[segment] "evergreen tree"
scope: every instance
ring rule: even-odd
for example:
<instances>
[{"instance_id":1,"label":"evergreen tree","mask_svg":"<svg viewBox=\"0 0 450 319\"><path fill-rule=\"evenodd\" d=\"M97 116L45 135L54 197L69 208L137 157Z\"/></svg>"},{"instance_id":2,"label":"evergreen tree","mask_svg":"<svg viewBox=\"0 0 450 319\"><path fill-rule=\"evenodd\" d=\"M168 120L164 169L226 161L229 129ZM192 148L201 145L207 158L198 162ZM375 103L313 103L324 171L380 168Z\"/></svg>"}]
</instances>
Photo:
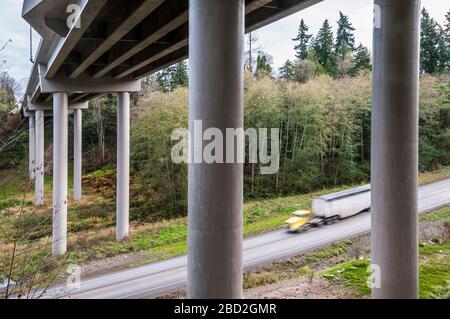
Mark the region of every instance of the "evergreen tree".
<instances>
[{"instance_id":1,"label":"evergreen tree","mask_svg":"<svg viewBox=\"0 0 450 319\"><path fill-rule=\"evenodd\" d=\"M450 71L450 10L446 13L445 18L445 22L441 32L441 40L443 52L442 57L443 65L443 69L447 71Z\"/></svg>"},{"instance_id":2,"label":"evergreen tree","mask_svg":"<svg viewBox=\"0 0 450 319\"><path fill-rule=\"evenodd\" d=\"M291 80L294 78L295 72L295 67L293 63L289 60L287 60L284 64L279 70L280 74L280 78L286 80Z\"/></svg>"},{"instance_id":3,"label":"evergreen tree","mask_svg":"<svg viewBox=\"0 0 450 319\"><path fill-rule=\"evenodd\" d=\"M440 25L437 25L438 35L439 33L438 46L438 56L439 61L438 63L437 70L435 70L439 73L445 72L448 68L449 64L450 55L448 42L447 42L445 37L444 30Z\"/></svg>"},{"instance_id":4,"label":"evergreen tree","mask_svg":"<svg viewBox=\"0 0 450 319\"><path fill-rule=\"evenodd\" d=\"M340 17L337 23L338 24L335 47L335 53L342 58L346 56L350 52L352 52L355 48L355 43L354 32L355 30L349 20L348 16L344 15L341 11L339 13Z\"/></svg>"},{"instance_id":5,"label":"evergreen tree","mask_svg":"<svg viewBox=\"0 0 450 319\"><path fill-rule=\"evenodd\" d=\"M372 68L371 60L371 56L367 47L366 47L360 43L358 47L356 48L354 56L352 61L354 65L351 73L354 75L358 74L360 71L365 70L371 70Z\"/></svg>"},{"instance_id":6,"label":"evergreen tree","mask_svg":"<svg viewBox=\"0 0 450 319\"><path fill-rule=\"evenodd\" d=\"M187 62L183 61L178 63L171 69L171 88L172 90L176 88L177 87L187 87L189 82L189 78L188 71Z\"/></svg>"},{"instance_id":7,"label":"evergreen tree","mask_svg":"<svg viewBox=\"0 0 450 319\"><path fill-rule=\"evenodd\" d=\"M272 57L270 57L264 53L260 52L257 58L256 65L256 75L260 75L263 74L271 76L272 75L271 58Z\"/></svg>"},{"instance_id":8,"label":"evergreen tree","mask_svg":"<svg viewBox=\"0 0 450 319\"><path fill-rule=\"evenodd\" d=\"M420 53L421 57L420 59L422 72L432 74L438 72L440 69L440 58L441 60L440 46L439 41L440 43L439 27L437 23L430 16L427 10L424 8L422 9L421 28L421 44Z\"/></svg>"},{"instance_id":9,"label":"evergreen tree","mask_svg":"<svg viewBox=\"0 0 450 319\"><path fill-rule=\"evenodd\" d=\"M334 44L333 33L331 27L328 20L326 19L323 24L316 37L314 43L314 56L317 61L326 71L329 75L334 75L335 71L336 61L336 56L333 50L333 42Z\"/></svg>"},{"instance_id":10,"label":"evergreen tree","mask_svg":"<svg viewBox=\"0 0 450 319\"><path fill-rule=\"evenodd\" d=\"M305 23L303 19L301 19L297 37L293 39L294 42L298 42L298 43L294 48L296 52L295 56L299 59L306 59L308 54L308 48L309 42L312 36L312 35L308 34L309 27L308 29L308 27Z\"/></svg>"},{"instance_id":11,"label":"evergreen tree","mask_svg":"<svg viewBox=\"0 0 450 319\"><path fill-rule=\"evenodd\" d=\"M171 67L164 69L158 73L156 79L157 89L163 92L169 92L173 91L176 87L184 87L188 86L189 78L187 64L184 60Z\"/></svg>"},{"instance_id":12,"label":"evergreen tree","mask_svg":"<svg viewBox=\"0 0 450 319\"><path fill-rule=\"evenodd\" d=\"M446 41L449 41L450 39L450 10L446 13L445 17L445 21L443 31L443 33L446 39Z\"/></svg>"}]
</instances>

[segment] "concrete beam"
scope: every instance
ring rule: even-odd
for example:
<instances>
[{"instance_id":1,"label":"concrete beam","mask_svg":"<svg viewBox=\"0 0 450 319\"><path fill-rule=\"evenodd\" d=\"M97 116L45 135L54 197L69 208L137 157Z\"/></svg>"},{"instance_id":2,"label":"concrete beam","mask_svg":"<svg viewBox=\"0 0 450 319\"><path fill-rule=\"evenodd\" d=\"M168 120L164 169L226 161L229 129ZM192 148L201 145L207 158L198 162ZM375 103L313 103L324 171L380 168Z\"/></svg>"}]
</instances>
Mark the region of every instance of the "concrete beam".
<instances>
[{"instance_id":1,"label":"concrete beam","mask_svg":"<svg viewBox=\"0 0 450 319\"><path fill-rule=\"evenodd\" d=\"M84 93L82 94L81 94L77 97L73 98L72 101L73 103L77 103L79 101L84 99L90 95L90 93Z\"/></svg>"},{"instance_id":2,"label":"concrete beam","mask_svg":"<svg viewBox=\"0 0 450 319\"><path fill-rule=\"evenodd\" d=\"M30 101L35 103L37 100L37 99L41 93L41 90L39 85L38 85L33 92L28 101Z\"/></svg>"},{"instance_id":3,"label":"concrete beam","mask_svg":"<svg viewBox=\"0 0 450 319\"><path fill-rule=\"evenodd\" d=\"M158 16L158 20L151 16L149 16L143 24L147 26L143 29L142 40L134 46L123 51L118 54L113 53L109 54L114 58L106 66L94 74L94 78L99 78L105 75L124 62L130 59L140 52L144 50L167 34L173 31L187 22L189 17L188 8L188 1L172 0L170 1L166 1L163 6L157 10ZM179 13L173 18L174 10L179 10Z\"/></svg>"},{"instance_id":4,"label":"concrete beam","mask_svg":"<svg viewBox=\"0 0 450 319\"><path fill-rule=\"evenodd\" d=\"M117 116L117 196L116 219L116 240L120 242L129 235L129 176L130 154L130 97L129 93L119 93Z\"/></svg>"},{"instance_id":5,"label":"concrete beam","mask_svg":"<svg viewBox=\"0 0 450 319\"><path fill-rule=\"evenodd\" d=\"M186 37L184 40L178 41L164 49L148 57L147 57L145 53L143 58L137 57L134 65L126 70L127 71L122 72L113 78L118 79L124 78L131 75L136 71L156 61L165 56L178 50L179 49L188 45L188 40Z\"/></svg>"},{"instance_id":6,"label":"concrete beam","mask_svg":"<svg viewBox=\"0 0 450 319\"><path fill-rule=\"evenodd\" d=\"M133 78L140 78L148 75L153 74L166 68L174 64L182 61L188 58L188 45L171 53L157 61L156 61L133 73Z\"/></svg>"},{"instance_id":7,"label":"concrete beam","mask_svg":"<svg viewBox=\"0 0 450 319\"><path fill-rule=\"evenodd\" d=\"M42 94L47 94L36 89L39 85L38 63L49 65L42 77L49 79L70 77L83 78L110 78L127 72L134 79L140 78L160 69L162 65L170 65L186 58L188 52L186 42L188 37L177 42L170 42L170 49L158 55L156 61L152 58L155 54L154 49L159 45L168 43L165 38L171 32L181 32L188 19L188 0L147 0L151 1L163 1L154 9L143 10L145 0L135 1L113 1L114 5L101 3L108 0L74 0L74 4L78 4L82 6L81 28L72 28L66 37L62 38L45 27L45 19L61 19L67 15L65 10L69 0L49 1L27 0L23 12L25 19L41 32L43 38L32 74L26 90L34 102L40 101ZM246 30L248 32L321 1L322 0L245 0ZM141 69L127 71L128 67L133 68L136 64L141 64ZM75 93L80 87L69 88L74 92L63 90L61 92ZM145 51L147 57L143 59L139 54ZM121 90L112 90L107 92L120 92ZM124 88L123 92L133 92ZM87 93L106 93L103 91ZM31 1L37 1L34 6ZM151 63L146 66L144 62ZM89 26L86 30L82 29Z\"/></svg>"},{"instance_id":8,"label":"concrete beam","mask_svg":"<svg viewBox=\"0 0 450 319\"><path fill-rule=\"evenodd\" d=\"M186 44L188 37L185 38L173 43L169 48L158 54L156 60L151 54L147 61L146 59L147 64L141 62L141 67L138 69L135 68L132 73L126 70L119 73L116 77L120 77L123 74L132 75L133 78L140 78L159 71L169 66L188 58L188 44ZM295 5L294 1L289 1L278 8L267 7L267 5L274 1L262 0L258 0L248 3L245 8L246 20L246 27L245 32L250 32L261 26L257 24L257 19L270 13L277 14L277 18L282 16L276 13L286 9L289 14L312 5L323 0L305 1L300 4L298 3ZM260 10L264 10L264 14L261 13ZM114 68L110 68L108 71L112 70ZM105 72L100 75L106 74ZM138 60L136 63L140 63Z\"/></svg>"},{"instance_id":9,"label":"concrete beam","mask_svg":"<svg viewBox=\"0 0 450 319\"><path fill-rule=\"evenodd\" d=\"M51 78L55 76L57 72L83 35L89 27L100 11L107 2L107 0L90 0L84 2L79 19L79 28L76 23L70 30L67 36L60 39L58 44L49 60L48 67L45 73L45 78Z\"/></svg>"},{"instance_id":10,"label":"concrete beam","mask_svg":"<svg viewBox=\"0 0 450 319\"><path fill-rule=\"evenodd\" d=\"M53 108L53 103L49 103L43 104L42 103L38 104L32 103L28 103L28 111L34 111L38 110L51 111ZM79 103L70 103L68 109L70 110L74 110L79 109L83 110L88 109L88 102L81 102ZM53 115L53 112L49 114Z\"/></svg>"},{"instance_id":11,"label":"concrete beam","mask_svg":"<svg viewBox=\"0 0 450 319\"><path fill-rule=\"evenodd\" d=\"M71 73L70 78L77 78L91 65L104 54L116 43L130 31L138 24L149 14L159 6L163 1L161 0L144 0L142 4L117 27L88 57L84 58L82 63Z\"/></svg>"},{"instance_id":12,"label":"concrete beam","mask_svg":"<svg viewBox=\"0 0 450 319\"><path fill-rule=\"evenodd\" d=\"M39 69L41 92L44 93L56 93L60 92L75 93L99 93L122 92L139 92L141 89L141 80L128 80L122 79L120 80L107 78L95 79L68 79L66 78L62 79L56 78L52 79L48 79L43 76L47 66L40 64Z\"/></svg>"},{"instance_id":13,"label":"concrete beam","mask_svg":"<svg viewBox=\"0 0 450 319\"><path fill-rule=\"evenodd\" d=\"M54 104L53 111L53 163L53 228L52 251L53 256L59 256L65 254L67 247L67 199L68 155L68 97L67 93L55 93L53 99Z\"/></svg>"},{"instance_id":14,"label":"concrete beam","mask_svg":"<svg viewBox=\"0 0 450 319\"><path fill-rule=\"evenodd\" d=\"M178 27L166 36L170 38L170 42L168 46L162 49L149 47L144 51L142 51L143 47L141 43L134 48L141 48L141 50L130 50L120 59L120 63L126 61L124 57L133 58L133 66L130 67L114 76L115 79L120 79L132 75L136 72L143 70L149 65L157 61L161 60L175 52L179 51L180 49L187 48L189 40L189 36L188 31L182 23L188 21L188 10L179 16L169 24L171 26L175 24ZM249 14L263 7L274 0L257 0L249 3L245 8L245 13ZM157 38L154 34L148 38L154 42ZM104 69L107 70L112 70L113 66L109 66ZM172 64L178 62L178 60L171 60ZM159 41L160 41L166 38L160 38ZM105 74L103 71L99 75ZM117 62L114 66L118 66ZM184 60L184 56L183 58L179 60Z\"/></svg>"},{"instance_id":15,"label":"concrete beam","mask_svg":"<svg viewBox=\"0 0 450 319\"><path fill-rule=\"evenodd\" d=\"M234 298L239 299L243 297L242 237L243 201L243 165L236 163L194 163L192 159L201 155L204 145L191 143L191 162L189 166L188 201L188 298L202 299L221 298L225 299ZM194 137L194 121L202 120L203 131L209 128L218 128L226 137L226 128L243 128L243 100L244 0L190 0L189 32L190 72L189 117L190 134ZM234 154L242 151L235 146ZM226 143L224 143L223 154L226 154Z\"/></svg>"},{"instance_id":16,"label":"concrete beam","mask_svg":"<svg viewBox=\"0 0 450 319\"><path fill-rule=\"evenodd\" d=\"M24 0L23 3L22 14L22 18L27 21L39 35L45 38L50 37L55 34L45 23L46 14L50 8L54 12L62 13L65 10L62 10L61 5L64 5L63 1L52 2L44 0Z\"/></svg>"},{"instance_id":17,"label":"concrete beam","mask_svg":"<svg viewBox=\"0 0 450 319\"><path fill-rule=\"evenodd\" d=\"M24 118L35 117L35 112L36 110L33 111L29 110L22 110ZM53 115L52 111L48 110L44 110L44 116L47 117L52 117Z\"/></svg>"},{"instance_id":18,"label":"concrete beam","mask_svg":"<svg viewBox=\"0 0 450 319\"><path fill-rule=\"evenodd\" d=\"M245 6L245 13L248 14L267 5L271 2L273 2L273 0L254 0Z\"/></svg>"},{"instance_id":19,"label":"concrete beam","mask_svg":"<svg viewBox=\"0 0 450 319\"><path fill-rule=\"evenodd\" d=\"M278 7L274 6L268 6L264 5L258 8L246 16L246 26L247 24L246 32L251 32L258 29L277 21L297 12L314 5L324 0L305 0L301 1L297 0L284 0L282 1L277 1Z\"/></svg>"},{"instance_id":20,"label":"concrete beam","mask_svg":"<svg viewBox=\"0 0 450 319\"><path fill-rule=\"evenodd\" d=\"M418 298L418 235L417 231L418 215L418 101L419 91L419 46L420 24L420 0L375 0L374 55L371 168L372 202L371 206L372 242L372 258L375 286L372 291L373 298Z\"/></svg>"},{"instance_id":21,"label":"concrete beam","mask_svg":"<svg viewBox=\"0 0 450 319\"><path fill-rule=\"evenodd\" d=\"M139 72L139 74L146 74L146 72L142 73L141 70L143 70L154 62L161 60L175 52L188 47L188 33L183 29L183 24L188 21L188 10L186 10L155 33L150 34L146 39L139 43L134 47L126 52L112 63L110 63L95 75L94 77L99 77L114 69L116 67L121 63L133 57L133 66L130 67L114 76L115 79L120 79L132 75L134 76L135 72ZM249 14L263 7L274 0L257 0L249 3L245 8L245 13ZM170 32L174 33L173 39L168 47L160 50L149 46L157 41L161 41L163 39L162 35L170 35ZM172 60L170 64L172 64L184 59L185 57L178 60Z\"/></svg>"}]
</instances>

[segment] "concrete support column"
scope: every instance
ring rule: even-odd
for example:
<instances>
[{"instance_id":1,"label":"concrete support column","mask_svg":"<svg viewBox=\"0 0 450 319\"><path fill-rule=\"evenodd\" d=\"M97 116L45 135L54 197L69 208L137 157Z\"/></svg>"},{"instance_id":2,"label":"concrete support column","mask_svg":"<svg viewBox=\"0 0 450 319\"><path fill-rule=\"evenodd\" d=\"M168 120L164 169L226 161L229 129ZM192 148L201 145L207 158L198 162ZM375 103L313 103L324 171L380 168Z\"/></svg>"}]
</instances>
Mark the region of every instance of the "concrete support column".
<instances>
[{"instance_id":1,"label":"concrete support column","mask_svg":"<svg viewBox=\"0 0 450 319\"><path fill-rule=\"evenodd\" d=\"M32 115L28 118L29 122L29 175L30 181L34 181L35 177L36 167L35 169L36 160L35 147L36 143L35 124L35 119Z\"/></svg>"},{"instance_id":2,"label":"concrete support column","mask_svg":"<svg viewBox=\"0 0 450 319\"><path fill-rule=\"evenodd\" d=\"M242 248L243 165L238 163L217 163L207 164L202 158L202 148L210 142L202 142L200 134L209 128L218 128L226 137L226 128L243 128L243 62L244 40L244 0L190 0L189 24L190 40L189 45L190 63L189 121L191 141L191 161L189 165L188 202L189 229L188 266L188 298L243 298ZM194 126L194 121L201 121L202 128L198 133ZM223 155L225 160L227 154L225 145L234 142L227 140L223 145ZM234 154L243 150L237 148L235 142ZM195 133L200 140L193 140Z\"/></svg>"},{"instance_id":3,"label":"concrete support column","mask_svg":"<svg viewBox=\"0 0 450 319\"><path fill-rule=\"evenodd\" d=\"M63 255L66 251L67 247L67 185L68 169L67 171L68 161L68 97L67 93L55 93L53 96L53 120L54 124L53 131L53 231L52 252L53 256Z\"/></svg>"},{"instance_id":4,"label":"concrete support column","mask_svg":"<svg viewBox=\"0 0 450 319\"><path fill-rule=\"evenodd\" d=\"M418 195L418 119L420 0L375 0L374 57L372 127L372 157L371 161L372 207L372 259L374 270L374 285L373 298L418 298L418 246L417 227L418 209L417 205Z\"/></svg>"},{"instance_id":5,"label":"concrete support column","mask_svg":"<svg viewBox=\"0 0 450 319\"><path fill-rule=\"evenodd\" d=\"M35 113L35 205L38 206L43 205L44 201L44 127L44 117L45 115L43 110L36 110Z\"/></svg>"},{"instance_id":6,"label":"concrete support column","mask_svg":"<svg viewBox=\"0 0 450 319\"><path fill-rule=\"evenodd\" d=\"M73 183L74 193L74 200L77 201L81 199L82 189L82 109L75 109L74 112L74 149L73 147L74 153L74 179Z\"/></svg>"},{"instance_id":7,"label":"concrete support column","mask_svg":"<svg viewBox=\"0 0 450 319\"><path fill-rule=\"evenodd\" d=\"M116 240L121 241L129 235L129 176L130 154L130 93L119 93L118 96L117 125L117 196L116 219Z\"/></svg>"}]
</instances>

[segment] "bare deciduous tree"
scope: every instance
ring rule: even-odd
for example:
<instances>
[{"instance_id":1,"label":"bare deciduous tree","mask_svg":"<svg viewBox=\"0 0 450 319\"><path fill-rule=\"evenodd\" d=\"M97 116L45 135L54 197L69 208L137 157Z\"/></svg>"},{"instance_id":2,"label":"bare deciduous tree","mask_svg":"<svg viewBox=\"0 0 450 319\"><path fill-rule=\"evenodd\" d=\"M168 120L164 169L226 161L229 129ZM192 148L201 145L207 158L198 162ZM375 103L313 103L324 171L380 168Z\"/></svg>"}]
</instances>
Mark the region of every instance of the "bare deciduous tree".
<instances>
[{"instance_id":1,"label":"bare deciduous tree","mask_svg":"<svg viewBox=\"0 0 450 319\"><path fill-rule=\"evenodd\" d=\"M91 101L92 111L92 113L97 132L98 136L98 145L102 162L106 161L105 160L105 131L106 133L104 110L104 105L100 99L96 98Z\"/></svg>"},{"instance_id":2,"label":"bare deciduous tree","mask_svg":"<svg viewBox=\"0 0 450 319\"><path fill-rule=\"evenodd\" d=\"M38 299L43 297L51 285L55 283L67 263L68 256L61 258L51 257L51 240L48 234L51 234L51 222L48 218L48 207L40 208L30 208L27 204L28 193L32 186L32 181L18 186L22 193L19 206L4 209L0 211L0 237L4 239L0 253L0 282L4 282L4 287L0 288L0 297L4 298L33 299ZM10 178L17 178L16 175Z\"/></svg>"}]
</instances>

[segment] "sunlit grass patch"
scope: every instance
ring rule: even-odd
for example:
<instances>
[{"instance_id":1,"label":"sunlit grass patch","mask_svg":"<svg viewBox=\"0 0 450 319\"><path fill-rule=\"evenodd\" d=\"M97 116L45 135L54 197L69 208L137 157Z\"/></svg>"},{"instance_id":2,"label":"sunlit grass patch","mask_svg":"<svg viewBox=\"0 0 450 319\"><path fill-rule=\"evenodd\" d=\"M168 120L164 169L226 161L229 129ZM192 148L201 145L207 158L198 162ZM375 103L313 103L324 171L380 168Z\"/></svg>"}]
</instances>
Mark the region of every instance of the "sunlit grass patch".
<instances>
[{"instance_id":1,"label":"sunlit grass patch","mask_svg":"<svg viewBox=\"0 0 450 319\"><path fill-rule=\"evenodd\" d=\"M449 296L450 278L450 241L440 242L436 240L419 244L420 263L419 276L419 297L423 299L438 298L445 298ZM336 266L321 272L321 275L331 283L339 285L344 285L355 290L356 294L362 296L370 295L371 290L367 284L367 280L369 276L368 268L371 262L367 259L361 260L353 260Z\"/></svg>"}]
</instances>

